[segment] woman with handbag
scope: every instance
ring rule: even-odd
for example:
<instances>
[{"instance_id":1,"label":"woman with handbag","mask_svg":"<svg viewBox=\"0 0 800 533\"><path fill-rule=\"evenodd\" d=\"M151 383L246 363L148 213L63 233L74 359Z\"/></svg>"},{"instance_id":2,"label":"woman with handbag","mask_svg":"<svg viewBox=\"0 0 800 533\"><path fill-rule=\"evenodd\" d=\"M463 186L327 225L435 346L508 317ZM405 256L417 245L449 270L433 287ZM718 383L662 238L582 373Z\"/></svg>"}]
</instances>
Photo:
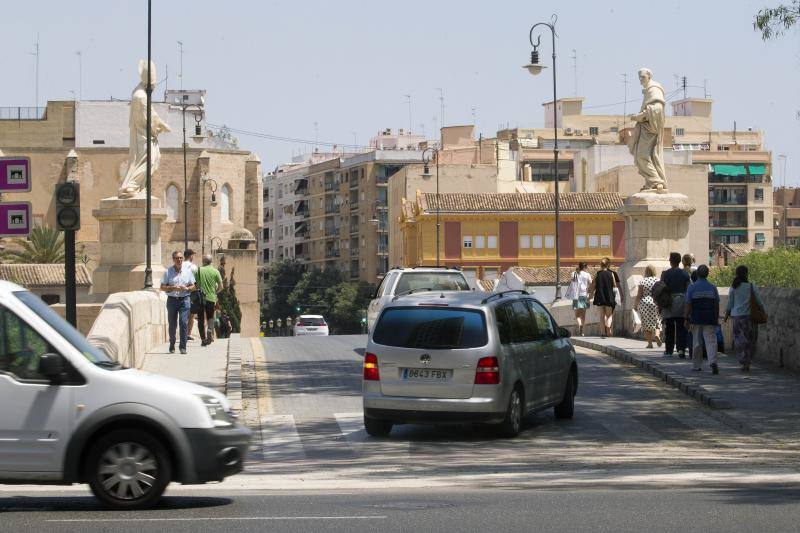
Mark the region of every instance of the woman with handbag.
<instances>
[{"instance_id":1,"label":"woman with handbag","mask_svg":"<svg viewBox=\"0 0 800 533\"><path fill-rule=\"evenodd\" d=\"M613 335L613 314L616 304L614 294L614 290L617 286L613 273L609 270L610 262L606 257L600 262L600 270L596 275L589 289L590 296L593 295L593 304L598 307L602 324L602 332L601 337L605 338Z\"/></svg>"},{"instance_id":2,"label":"woman with handbag","mask_svg":"<svg viewBox=\"0 0 800 533\"><path fill-rule=\"evenodd\" d=\"M656 275L656 271L653 265L646 266L643 279L639 281L638 287L638 291L634 307L640 314L645 339L648 343L646 348L653 348L653 339L660 348L662 344L660 333L661 325L661 318L656 304L652 295L652 287L660 280Z\"/></svg>"},{"instance_id":3,"label":"woman with handbag","mask_svg":"<svg viewBox=\"0 0 800 533\"><path fill-rule=\"evenodd\" d=\"M742 371L749 371L753 355L753 337L757 324L766 323L767 319L763 303L754 285L748 281L748 268L744 265L738 265L735 271L735 277L729 292L727 308L724 320L727 322L729 317L733 317L733 338L734 350L738 358Z\"/></svg>"},{"instance_id":4,"label":"woman with handbag","mask_svg":"<svg viewBox=\"0 0 800 533\"><path fill-rule=\"evenodd\" d=\"M579 262L576 270L572 273L571 280L567 293L567 297L571 299L575 317L578 328L578 336L584 336L584 326L586 311L589 307L588 294L589 287L592 282L592 276L586 271L587 267L587 262Z\"/></svg>"}]
</instances>

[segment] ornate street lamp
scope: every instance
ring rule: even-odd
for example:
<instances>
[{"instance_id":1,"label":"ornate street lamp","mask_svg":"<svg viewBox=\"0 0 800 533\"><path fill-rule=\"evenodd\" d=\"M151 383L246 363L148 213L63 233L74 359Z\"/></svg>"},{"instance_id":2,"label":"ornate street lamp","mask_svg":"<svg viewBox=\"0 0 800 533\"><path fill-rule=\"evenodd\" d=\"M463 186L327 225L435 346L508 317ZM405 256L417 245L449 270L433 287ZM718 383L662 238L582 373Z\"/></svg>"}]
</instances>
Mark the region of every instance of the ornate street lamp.
<instances>
[{"instance_id":1,"label":"ornate street lamp","mask_svg":"<svg viewBox=\"0 0 800 533\"><path fill-rule=\"evenodd\" d=\"M216 196L215 194L218 188L217 182L213 178L207 177L201 180L203 192L202 197L202 233L201 254L204 255L205 249L205 194L206 185L211 191L210 206L214 208L217 204Z\"/></svg>"},{"instance_id":2,"label":"ornate street lamp","mask_svg":"<svg viewBox=\"0 0 800 533\"><path fill-rule=\"evenodd\" d=\"M431 156L435 157L436 173L436 200L437 204L436 209L436 266L440 267L440 207L439 184L439 149L436 147L427 147L422 154L422 159L424 166L422 177L427 178L431 177L429 166Z\"/></svg>"},{"instance_id":3,"label":"ornate street lamp","mask_svg":"<svg viewBox=\"0 0 800 533\"><path fill-rule=\"evenodd\" d=\"M532 48L530 63L523 66L534 76L538 75L546 66L539 63L539 53L538 48L540 44L541 36L537 37L536 44L533 40L533 32L537 27L544 26L550 30L552 39L553 83L553 101L554 159L554 174L555 192L554 196L555 226L555 255L556 277L555 300L561 299L560 271L560 253L559 230L560 213L559 196L558 163L558 144L557 101L556 68L556 52L555 39L556 35L555 26L558 17L554 14L550 23L544 22L537 23L532 26L529 33L529 40Z\"/></svg>"},{"instance_id":4,"label":"ornate street lamp","mask_svg":"<svg viewBox=\"0 0 800 533\"><path fill-rule=\"evenodd\" d=\"M183 162L184 184L183 194L184 196L184 249L188 249L188 208L189 204L188 195L187 160L186 118L186 110L189 108L196 108L200 112L195 114L195 139L200 138L202 133L201 123L203 116L203 109L202 104L187 104L179 103L182 110L183 132Z\"/></svg>"},{"instance_id":5,"label":"ornate street lamp","mask_svg":"<svg viewBox=\"0 0 800 533\"><path fill-rule=\"evenodd\" d=\"M217 236L215 236L210 239L210 245L212 256L214 253L214 244L217 240L218 241L218 245L216 249L218 253L222 250L222 246L223 242L221 237Z\"/></svg>"},{"instance_id":6,"label":"ornate street lamp","mask_svg":"<svg viewBox=\"0 0 800 533\"><path fill-rule=\"evenodd\" d=\"M152 216L151 195L152 191L151 176L151 102L152 97L151 68L151 0L148 0L147 17L147 82L145 86L146 98L146 248L146 261L144 287L146 289L153 287L152 271L152 232L151 228L152 222Z\"/></svg>"}]
</instances>

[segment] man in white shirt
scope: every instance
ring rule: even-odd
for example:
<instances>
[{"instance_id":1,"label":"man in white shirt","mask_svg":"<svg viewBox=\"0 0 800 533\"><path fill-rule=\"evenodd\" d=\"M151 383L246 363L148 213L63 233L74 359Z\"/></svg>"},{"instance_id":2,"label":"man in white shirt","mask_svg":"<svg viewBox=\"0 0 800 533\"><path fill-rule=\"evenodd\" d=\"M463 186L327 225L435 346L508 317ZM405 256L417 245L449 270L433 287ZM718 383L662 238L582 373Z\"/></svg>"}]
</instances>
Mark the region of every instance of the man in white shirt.
<instances>
[{"instance_id":1,"label":"man in white shirt","mask_svg":"<svg viewBox=\"0 0 800 533\"><path fill-rule=\"evenodd\" d=\"M168 317L169 353L175 353L176 329L179 320L180 328L180 339L179 348L181 354L186 354L187 332L187 324L191 305L189 295L195 287L195 279L191 269L184 266L184 253L175 250L172 254L173 265L168 268L161 279L160 290L166 292L168 296L167 305Z\"/></svg>"}]
</instances>

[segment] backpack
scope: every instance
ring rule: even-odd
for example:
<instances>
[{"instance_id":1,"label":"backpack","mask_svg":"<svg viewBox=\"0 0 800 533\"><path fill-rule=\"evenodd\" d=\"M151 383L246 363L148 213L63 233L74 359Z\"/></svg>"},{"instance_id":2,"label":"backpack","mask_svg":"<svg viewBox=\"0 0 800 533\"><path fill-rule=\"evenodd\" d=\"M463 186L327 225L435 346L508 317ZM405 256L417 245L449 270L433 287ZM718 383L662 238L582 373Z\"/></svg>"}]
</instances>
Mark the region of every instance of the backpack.
<instances>
[{"instance_id":1,"label":"backpack","mask_svg":"<svg viewBox=\"0 0 800 533\"><path fill-rule=\"evenodd\" d=\"M659 280L653 286L651 290L652 297L660 312L665 309L671 309L672 305L672 292L668 286L663 281Z\"/></svg>"}]
</instances>

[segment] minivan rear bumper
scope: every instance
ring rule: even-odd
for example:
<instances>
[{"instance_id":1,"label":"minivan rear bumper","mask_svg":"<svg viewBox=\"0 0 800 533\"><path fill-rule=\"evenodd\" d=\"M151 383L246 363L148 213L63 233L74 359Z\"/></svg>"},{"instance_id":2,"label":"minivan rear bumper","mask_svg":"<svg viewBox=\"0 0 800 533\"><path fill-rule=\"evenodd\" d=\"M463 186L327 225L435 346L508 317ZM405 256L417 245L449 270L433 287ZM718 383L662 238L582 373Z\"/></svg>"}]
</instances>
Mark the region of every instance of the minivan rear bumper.
<instances>
[{"instance_id":1,"label":"minivan rear bumper","mask_svg":"<svg viewBox=\"0 0 800 533\"><path fill-rule=\"evenodd\" d=\"M425 398L411 397L387 396L380 393L364 391L363 401L365 417L383 419L399 423L442 423L499 422L503 420L507 407L501 389L497 388L491 396L462 399Z\"/></svg>"},{"instance_id":2,"label":"minivan rear bumper","mask_svg":"<svg viewBox=\"0 0 800 533\"><path fill-rule=\"evenodd\" d=\"M184 431L191 448L194 461L196 483L202 483L213 481L220 481L229 476L242 471L252 433L250 429L240 425L236 424L228 428L185 428Z\"/></svg>"}]
</instances>

